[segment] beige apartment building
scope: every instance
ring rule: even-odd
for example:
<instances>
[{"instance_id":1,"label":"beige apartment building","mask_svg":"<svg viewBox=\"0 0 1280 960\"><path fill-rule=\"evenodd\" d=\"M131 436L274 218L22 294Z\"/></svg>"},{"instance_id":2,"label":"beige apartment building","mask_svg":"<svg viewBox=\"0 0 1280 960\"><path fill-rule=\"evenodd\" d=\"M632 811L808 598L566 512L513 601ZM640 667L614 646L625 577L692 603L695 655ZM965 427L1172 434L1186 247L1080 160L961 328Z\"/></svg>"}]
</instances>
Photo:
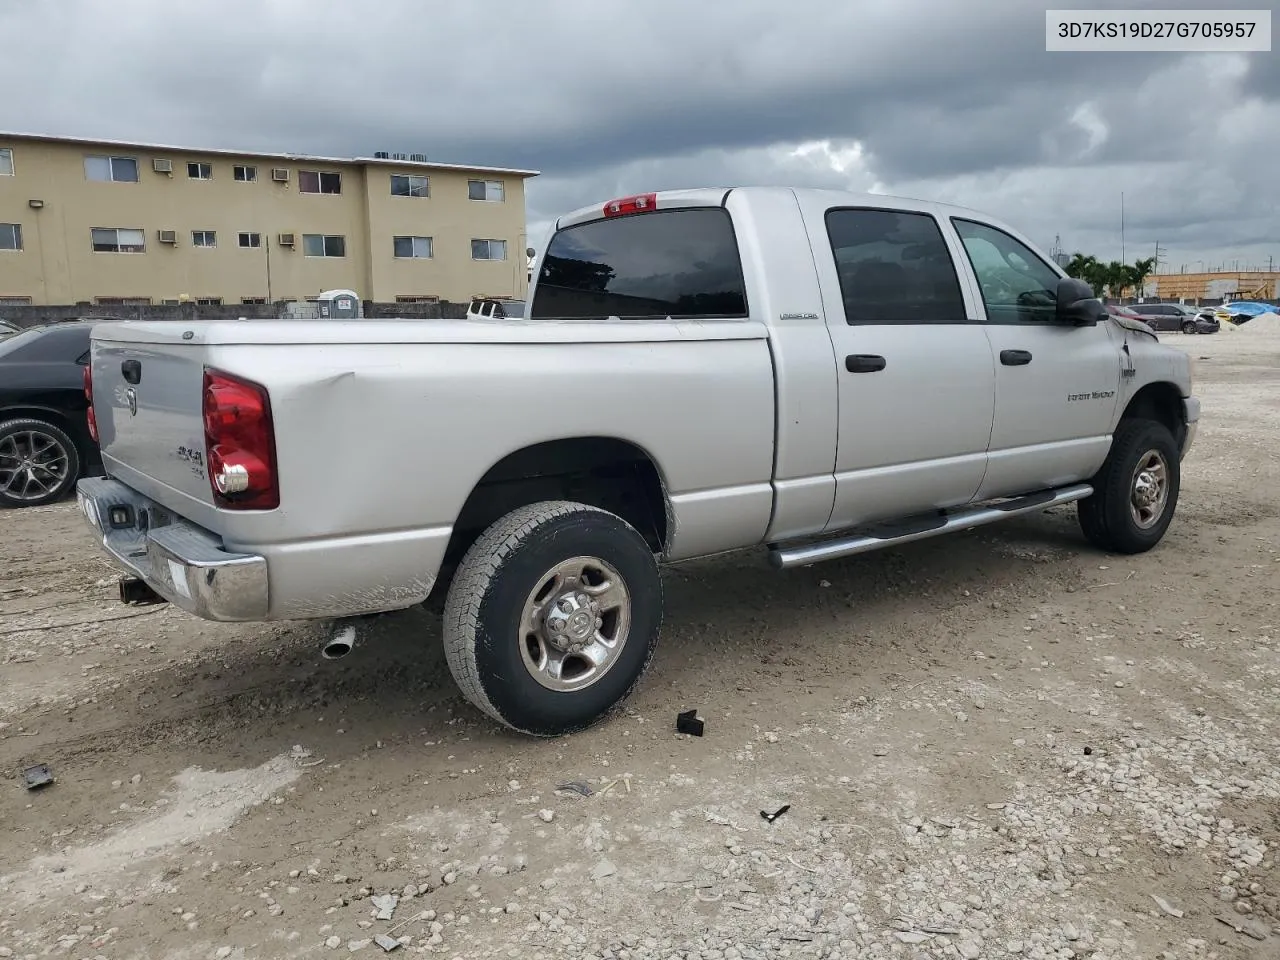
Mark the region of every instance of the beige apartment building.
<instances>
[{"instance_id":1,"label":"beige apartment building","mask_svg":"<svg viewBox=\"0 0 1280 960\"><path fill-rule=\"evenodd\" d=\"M361 299L383 302L422 300L467 301L476 296L525 296L528 285L524 181L537 171L431 163L418 155L386 154L348 159L211 150L0 132L0 304L153 303L192 301L229 304L308 299L328 289L353 289Z\"/></svg>"}]
</instances>

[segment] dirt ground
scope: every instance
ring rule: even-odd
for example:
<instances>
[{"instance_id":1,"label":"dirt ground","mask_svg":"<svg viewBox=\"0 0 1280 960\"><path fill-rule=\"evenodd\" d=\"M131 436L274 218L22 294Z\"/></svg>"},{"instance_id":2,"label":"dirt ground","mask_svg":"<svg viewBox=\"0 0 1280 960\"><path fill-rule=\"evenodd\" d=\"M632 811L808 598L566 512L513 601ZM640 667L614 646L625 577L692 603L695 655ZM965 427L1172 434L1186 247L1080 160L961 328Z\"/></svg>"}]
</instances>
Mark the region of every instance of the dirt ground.
<instances>
[{"instance_id":1,"label":"dirt ground","mask_svg":"<svg viewBox=\"0 0 1280 960\"><path fill-rule=\"evenodd\" d=\"M1104 556L1083 544L1071 507L955 537L780 574L753 552L668 569L668 618L654 668L623 715L581 736L536 742L502 732L461 701L444 667L436 616L421 610L390 616L345 660L322 661L320 625L215 625L163 608L124 608L114 601L114 573L70 504L0 514L0 957L215 959L382 954L379 935L402 956L546 958L958 957L962 958L1280 958L1280 434L1280 335L1242 331L1164 339L1196 356L1205 423L1185 469L1179 513L1163 545L1141 558ZM675 733L676 712L696 708L707 723L702 739ZM37 791L23 788L22 769L47 763L57 781ZM589 783L591 796L555 789L565 780Z\"/></svg>"}]
</instances>

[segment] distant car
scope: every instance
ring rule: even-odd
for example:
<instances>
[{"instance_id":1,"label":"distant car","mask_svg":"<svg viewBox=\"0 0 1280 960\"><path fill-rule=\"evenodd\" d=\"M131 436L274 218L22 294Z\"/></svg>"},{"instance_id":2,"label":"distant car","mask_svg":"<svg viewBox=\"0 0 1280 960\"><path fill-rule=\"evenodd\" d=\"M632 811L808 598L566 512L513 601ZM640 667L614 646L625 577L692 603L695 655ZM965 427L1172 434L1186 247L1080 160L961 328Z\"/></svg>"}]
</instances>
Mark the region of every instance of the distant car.
<instances>
[{"instance_id":1,"label":"distant car","mask_svg":"<svg viewBox=\"0 0 1280 960\"><path fill-rule=\"evenodd\" d=\"M1210 334L1218 332L1220 325L1216 318L1212 320L1200 317L1194 308L1175 303L1138 303L1128 305L1128 308L1155 331L1180 331L1185 334Z\"/></svg>"},{"instance_id":2,"label":"distant car","mask_svg":"<svg viewBox=\"0 0 1280 960\"><path fill-rule=\"evenodd\" d=\"M526 312L526 305L525 301L509 298L480 298L472 301L468 308L467 315L467 320L482 319L524 319Z\"/></svg>"},{"instance_id":3,"label":"distant car","mask_svg":"<svg viewBox=\"0 0 1280 960\"><path fill-rule=\"evenodd\" d=\"M90 332L98 320L65 322L29 328L0 339L0 508L38 506L54 502L73 492L79 478L101 472L100 452L88 429L84 372L89 360Z\"/></svg>"},{"instance_id":4,"label":"distant car","mask_svg":"<svg viewBox=\"0 0 1280 960\"><path fill-rule=\"evenodd\" d=\"M0 341L12 335L20 332L22 328L7 321L0 320Z\"/></svg>"}]
</instances>

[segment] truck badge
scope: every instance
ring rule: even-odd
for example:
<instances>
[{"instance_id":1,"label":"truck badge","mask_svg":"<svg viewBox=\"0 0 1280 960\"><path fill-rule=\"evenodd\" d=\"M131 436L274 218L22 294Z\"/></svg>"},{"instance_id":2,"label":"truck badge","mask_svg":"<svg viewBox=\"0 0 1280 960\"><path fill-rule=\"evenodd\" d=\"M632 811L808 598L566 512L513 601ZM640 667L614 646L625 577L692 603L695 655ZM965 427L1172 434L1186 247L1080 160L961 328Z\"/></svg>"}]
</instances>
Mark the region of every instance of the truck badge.
<instances>
[{"instance_id":1,"label":"truck badge","mask_svg":"<svg viewBox=\"0 0 1280 960\"><path fill-rule=\"evenodd\" d=\"M136 393L133 388L128 388L126 392L127 399L131 416L136 416L137 412L137 402Z\"/></svg>"}]
</instances>

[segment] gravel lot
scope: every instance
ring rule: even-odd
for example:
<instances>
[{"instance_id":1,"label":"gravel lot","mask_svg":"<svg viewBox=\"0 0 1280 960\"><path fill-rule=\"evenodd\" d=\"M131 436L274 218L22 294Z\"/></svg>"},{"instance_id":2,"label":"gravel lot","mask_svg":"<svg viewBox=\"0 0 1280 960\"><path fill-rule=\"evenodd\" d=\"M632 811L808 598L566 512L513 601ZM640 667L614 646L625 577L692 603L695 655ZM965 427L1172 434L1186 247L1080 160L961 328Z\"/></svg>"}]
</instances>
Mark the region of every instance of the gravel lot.
<instances>
[{"instance_id":1,"label":"gravel lot","mask_svg":"<svg viewBox=\"0 0 1280 960\"><path fill-rule=\"evenodd\" d=\"M1247 330L1166 340L1196 355L1206 421L1186 470L1179 514L1163 546L1142 558L1107 557L1084 546L1070 508L944 540L780 574L752 553L668 569L668 626L651 674L623 715L583 736L533 742L501 732L461 701L445 671L436 618L424 610L391 616L344 661L322 661L318 625L215 626L164 608L125 609L113 601L114 576L70 505L0 514L0 957L235 958L382 955L377 936L401 938L396 955L535 958L1098 958L1280 958L1280 609L1280 336ZM675 713L696 707L707 722L703 739L675 734ZM36 792L23 789L21 769L47 762L57 782ZM589 783L592 796L555 790L564 780Z\"/></svg>"}]
</instances>

